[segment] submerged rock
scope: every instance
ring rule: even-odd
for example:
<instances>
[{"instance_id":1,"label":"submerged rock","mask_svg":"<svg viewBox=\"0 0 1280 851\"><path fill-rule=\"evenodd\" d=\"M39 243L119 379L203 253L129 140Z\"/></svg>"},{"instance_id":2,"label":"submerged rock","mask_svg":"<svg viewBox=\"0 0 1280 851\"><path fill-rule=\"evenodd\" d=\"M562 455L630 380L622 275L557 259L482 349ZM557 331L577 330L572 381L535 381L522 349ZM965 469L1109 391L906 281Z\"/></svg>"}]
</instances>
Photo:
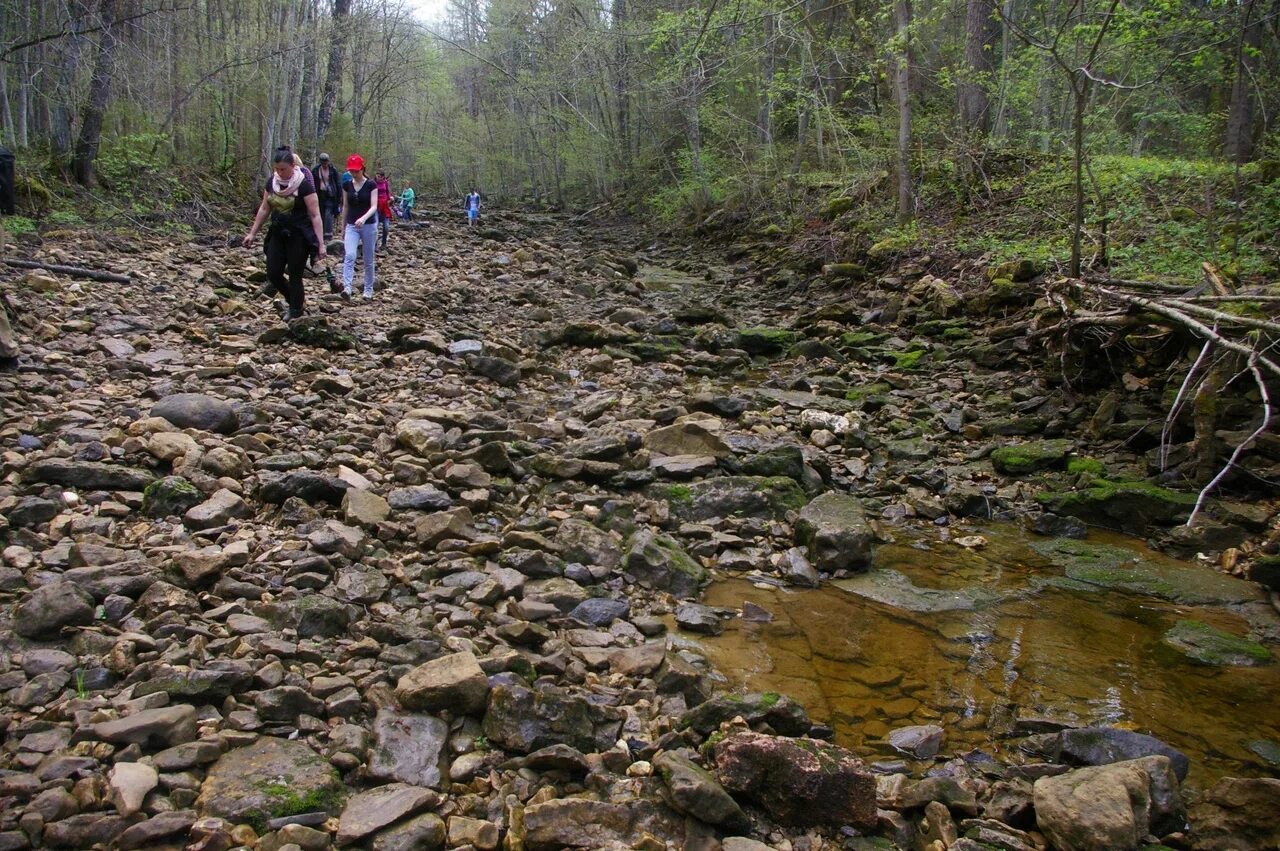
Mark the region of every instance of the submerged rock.
<instances>
[{"instance_id":1,"label":"submerged rock","mask_svg":"<svg viewBox=\"0 0 1280 851\"><path fill-rule=\"evenodd\" d=\"M1272 664L1275 660L1271 650L1260 644L1222 631L1202 622L1191 620L1179 620L1175 626L1165 633L1163 640L1167 644L1181 651L1194 660L1208 665L1223 666L1255 666Z\"/></svg>"}]
</instances>

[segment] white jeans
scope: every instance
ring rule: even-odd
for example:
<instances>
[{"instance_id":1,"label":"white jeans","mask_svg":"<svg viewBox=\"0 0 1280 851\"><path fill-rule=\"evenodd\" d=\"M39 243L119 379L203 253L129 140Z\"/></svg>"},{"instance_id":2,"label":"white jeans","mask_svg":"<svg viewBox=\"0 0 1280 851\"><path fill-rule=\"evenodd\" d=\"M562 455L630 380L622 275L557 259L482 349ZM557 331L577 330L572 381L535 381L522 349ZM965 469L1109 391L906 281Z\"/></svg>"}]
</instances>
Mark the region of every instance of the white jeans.
<instances>
[{"instance_id":1,"label":"white jeans","mask_svg":"<svg viewBox=\"0 0 1280 851\"><path fill-rule=\"evenodd\" d=\"M346 224L344 231L344 254L343 277L344 291L348 294L352 294L352 288L357 247L362 245L362 250L364 269L364 295L372 297L374 290L375 256L375 245L377 238L377 223L370 219L363 225Z\"/></svg>"}]
</instances>

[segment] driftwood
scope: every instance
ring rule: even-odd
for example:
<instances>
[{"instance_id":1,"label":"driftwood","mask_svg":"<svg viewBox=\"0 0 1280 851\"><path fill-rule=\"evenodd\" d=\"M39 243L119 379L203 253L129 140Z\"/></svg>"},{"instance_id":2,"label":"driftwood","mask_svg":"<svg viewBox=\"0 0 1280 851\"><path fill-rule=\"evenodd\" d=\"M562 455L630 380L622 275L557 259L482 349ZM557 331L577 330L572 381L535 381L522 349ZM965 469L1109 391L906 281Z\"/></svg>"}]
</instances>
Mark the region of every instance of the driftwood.
<instances>
[{"instance_id":1,"label":"driftwood","mask_svg":"<svg viewBox=\"0 0 1280 851\"><path fill-rule=\"evenodd\" d=\"M79 267L51 264L34 261L4 259L3 263L12 267L27 269L37 269L75 277L84 278L97 281L128 284L132 282L130 276Z\"/></svg>"}]
</instances>

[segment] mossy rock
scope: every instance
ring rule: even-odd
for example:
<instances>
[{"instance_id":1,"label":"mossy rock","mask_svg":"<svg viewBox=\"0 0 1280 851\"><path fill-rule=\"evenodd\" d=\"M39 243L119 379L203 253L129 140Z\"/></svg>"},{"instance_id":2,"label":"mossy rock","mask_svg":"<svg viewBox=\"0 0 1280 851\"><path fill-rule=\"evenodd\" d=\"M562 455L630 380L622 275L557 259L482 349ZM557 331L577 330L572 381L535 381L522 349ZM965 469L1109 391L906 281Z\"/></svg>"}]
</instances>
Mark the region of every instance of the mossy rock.
<instances>
[{"instance_id":1,"label":"mossy rock","mask_svg":"<svg viewBox=\"0 0 1280 851\"><path fill-rule=\"evenodd\" d=\"M867 270L860 264L846 262L827 264L822 267L822 273L825 278L837 280L864 280L867 276Z\"/></svg>"},{"instance_id":2,"label":"mossy rock","mask_svg":"<svg viewBox=\"0 0 1280 851\"><path fill-rule=\"evenodd\" d=\"M916 370L921 366L920 362L927 353L922 349L917 350L893 353L894 365L895 369L906 371Z\"/></svg>"},{"instance_id":3,"label":"mossy rock","mask_svg":"<svg viewBox=\"0 0 1280 851\"><path fill-rule=\"evenodd\" d=\"M1272 664L1275 660L1270 650L1262 645L1217 629L1200 621L1190 620L1180 620L1162 636L1165 643L1177 649L1195 661L1211 666L1259 666Z\"/></svg>"},{"instance_id":4,"label":"mossy rock","mask_svg":"<svg viewBox=\"0 0 1280 851\"><path fill-rule=\"evenodd\" d=\"M841 336L840 341L842 345L850 347L863 347L876 344L885 338L885 334L866 331L858 331L856 332L847 332Z\"/></svg>"},{"instance_id":5,"label":"mossy rock","mask_svg":"<svg viewBox=\"0 0 1280 851\"><path fill-rule=\"evenodd\" d=\"M1186 521L1197 500L1196 494L1170 490L1142 481L1117 481L1106 479L1093 480L1086 488L1070 492L1050 492L1038 494L1036 500L1053 512L1077 517L1088 523L1114 529L1138 536L1145 535L1153 524L1165 526Z\"/></svg>"},{"instance_id":6,"label":"mossy rock","mask_svg":"<svg viewBox=\"0 0 1280 851\"><path fill-rule=\"evenodd\" d=\"M1067 472L1073 475L1086 476L1097 478L1104 476L1106 471L1105 465L1099 460L1088 457L1074 457L1067 461Z\"/></svg>"},{"instance_id":7,"label":"mossy rock","mask_svg":"<svg viewBox=\"0 0 1280 851\"><path fill-rule=\"evenodd\" d=\"M281 817L323 811L335 816L341 812L345 799L345 788L339 775L326 759L301 742L263 736L252 744L229 751L213 764L202 787L197 806L204 814L252 824L260 834L270 819Z\"/></svg>"},{"instance_id":8,"label":"mossy rock","mask_svg":"<svg viewBox=\"0 0 1280 851\"><path fill-rule=\"evenodd\" d=\"M765 355L780 354L786 351L799 340L799 336L796 332L785 329L761 327L741 329L737 332L737 346L753 355Z\"/></svg>"},{"instance_id":9,"label":"mossy rock","mask_svg":"<svg viewBox=\"0 0 1280 851\"><path fill-rule=\"evenodd\" d=\"M853 209L855 205L854 199L847 197L838 197L828 201L821 213L822 217L828 219L833 219Z\"/></svg>"},{"instance_id":10,"label":"mossy rock","mask_svg":"<svg viewBox=\"0 0 1280 851\"><path fill-rule=\"evenodd\" d=\"M1224 575L1204 566L1142 559L1135 552L1118 547L1068 539L1049 539L1030 542L1033 549L1064 569L1067 578L1094 588L1133 592L1187 605L1233 604L1262 599L1261 591L1252 583Z\"/></svg>"},{"instance_id":11,"label":"mossy rock","mask_svg":"<svg viewBox=\"0 0 1280 851\"><path fill-rule=\"evenodd\" d=\"M902 235L893 235L878 241L869 248L867 253L870 258L878 260L884 260L909 251L915 247L915 241L911 237Z\"/></svg>"},{"instance_id":12,"label":"mossy rock","mask_svg":"<svg viewBox=\"0 0 1280 851\"><path fill-rule=\"evenodd\" d=\"M352 335L338 330L330 326L323 317L304 317L288 324L288 335L298 343L334 351L343 351L356 349L356 340Z\"/></svg>"},{"instance_id":13,"label":"mossy rock","mask_svg":"<svg viewBox=\"0 0 1280 851\"><path fill-rule=\"evenodd\" d=\"M669 336L651 338L627 344L624 349L642 362L658 362L668 360L671 356L685 351L686 347L685 341L679 337Z\"/></svg>"},{"instance_id":14,"label":"mossy rock","mask_svg":"<svg viewBox=\"0 0 1280 851\"><path fill-rule=\"evenodd\" d=\"M992 269L988 273L992 281L999 279L1007 279L1014 283L1024 283L1032 280L1042 274L1045 270L1044 263L1026 258L1001 263Z\"/></svg>"},{"instance_id":15,"label":"mossy rock","mask_svg":"<svg viewBox=\"0 0 1280 851\"><path fill-rule=\"evenodd\" d=\"M802 736L808 733L812 724L803 706L788 696L774 692L719 695L686 712L677 723L679 729L691 729L704 735L710 735L719 730L721 724L740 716L750 724L767 723L779 734L785 736Z\"/></svg>"},{"instance_id":16,"label":"mossy rock","mask_svg":"<svg viewBox=\"0 0 1280 851\"><path fill-rule=\"evenodd\" d=\"M1008 475L1024 475L1061 466L1075 446L1069 440L1046 440L1001 447L994 450L991 455L992 464L996 471Z\"/></svg>"},{"instance_id":17,"label":"mossy rock","mask_svg":"<svg viewBox=\"0 0 1280 851\"><path fill-rule=\"evenodd\" d=\"M790 445L768 450L745 458L741 463L742 472L749 475L769 478L782 477L799 480L804 476L804 457L800 446Z\"/></svg>"},{"instance_id":18,"label":"mossy rock","mask_svg":"<svg viewBox=\"0 0 1280 851\"><path fill-rule=\"evenodd\" d=\"M667 499L674 514L683 520L698 522L718 517L755 517L773 519L783 519L788 511L801 509L808 501L808 497L796 481L788 477L724 476L695 482L687 486L672 486L658 485L650 492L652 497Z\"/></svg>"},{"instance_id":19,"label":"mossy rock","mask_svg":"<svg viewBox=\"0 0 1280 851\"><path fill-rule=\"evenodd\" d=\"M205 495L188 480L180 476L168 476L150 483L143 491L142 513L151 518L162 518L172 516L180 516L193 507L205 501Z\"/></svg>"}]
</instances>

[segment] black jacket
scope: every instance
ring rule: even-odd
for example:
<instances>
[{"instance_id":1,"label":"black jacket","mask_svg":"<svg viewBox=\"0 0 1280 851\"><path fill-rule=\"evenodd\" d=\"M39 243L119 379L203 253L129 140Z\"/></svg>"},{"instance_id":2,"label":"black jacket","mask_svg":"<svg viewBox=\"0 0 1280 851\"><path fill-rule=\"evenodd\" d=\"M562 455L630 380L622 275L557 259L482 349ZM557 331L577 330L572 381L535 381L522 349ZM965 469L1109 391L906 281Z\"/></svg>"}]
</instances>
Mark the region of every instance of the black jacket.
<instances>
[{"instance_id":1,"label":"black jacket","mask_svg":"<svg viewBox=\"0 0 1280 851\"><path fill-rule=\"evenodd\" d=\"M341 204L341 193L340 174L330 161L328 180L322 179L320 169L321 164L319 163L311 169L320 203Z\"/></svg>"}]
</instances>

